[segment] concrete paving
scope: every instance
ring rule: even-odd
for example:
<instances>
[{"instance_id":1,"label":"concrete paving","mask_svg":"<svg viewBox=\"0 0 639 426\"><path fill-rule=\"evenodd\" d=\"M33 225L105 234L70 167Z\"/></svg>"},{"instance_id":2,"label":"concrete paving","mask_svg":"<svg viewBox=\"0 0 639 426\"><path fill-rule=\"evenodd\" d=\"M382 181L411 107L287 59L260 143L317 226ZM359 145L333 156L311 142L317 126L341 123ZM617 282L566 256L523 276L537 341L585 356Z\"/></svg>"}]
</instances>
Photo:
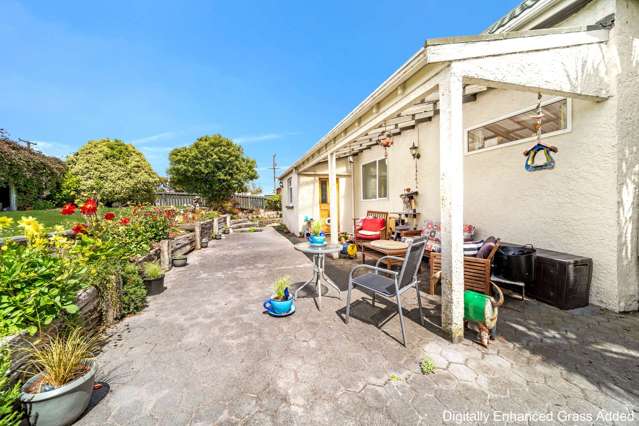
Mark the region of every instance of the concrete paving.
<instances>
[{"instance_id":1,"label":"concrete paving","mask_svg":"<svg viewBox=\"0 0 639 426\"><path fill-rule=\"evenodd\" d=\"M167 291L152 298L144 311L119 323L112 331L112 338L98 359L104 395L78 423L84 425L110 425L311 424L439 424L443 423L596 424L639 424L639 315L620 315L594 308L565 312L531 300L525 303L510 297L500 312L499 337L487 350L474 342L474 333L469 330L463 344L451 345L439 333L439 297L425 295L427 326L419 325L414 293L405 295L408 347L403 347L394 304L372 306L368 295L355 291L351 323L343 323L345 292L341 302L333 289L322 300L322 310L318 311L311 289L296 301L297 312L288 318L273 318L263 313L261 306L276 278L287 274L297 286L308 279L313 271L309 258L293 249L290 241L270 227L261 232L235 234L189 256L189 266L171 270L166 277ZM326 261L328 274L345 290L347 272L355 261L342 259ZM433 374L422 375L418 363L427 357L437 366Z\"/></svg>"}]
</instances>

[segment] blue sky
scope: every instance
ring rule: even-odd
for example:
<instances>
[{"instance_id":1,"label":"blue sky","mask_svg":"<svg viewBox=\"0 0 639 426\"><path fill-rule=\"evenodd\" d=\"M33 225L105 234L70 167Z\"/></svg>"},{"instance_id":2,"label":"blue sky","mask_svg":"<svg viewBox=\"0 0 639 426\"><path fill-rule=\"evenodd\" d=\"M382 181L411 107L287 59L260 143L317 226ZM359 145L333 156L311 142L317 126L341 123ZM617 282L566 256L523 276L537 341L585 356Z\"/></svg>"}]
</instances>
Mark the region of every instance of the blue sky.
<instances>
[{"instance_id":1,"label":"blue sky","mask_svg":"<svg viewBox=\"0 0 639 426\"><path fill-rule=\"evenodd\" d=\"M0 82L0 126L16 137L38 141L40 150L63 158L88 140L106 137L123 139L141 149L158 173L164 175L168 164L168 152L174 147L187 145L203 134L221 133L242 144L247 154L257 160L260 176L258 183L268 193L272 188L271 155L276 152L280 166L287 167L321 137L422 45L426 38L479 33L517 4L516 0L455 1L324 1L320 2L284 1L116 1L105 2L32 0L28 1L0 0L0 50L3 61Z\"/></svg>"}]
</instances>

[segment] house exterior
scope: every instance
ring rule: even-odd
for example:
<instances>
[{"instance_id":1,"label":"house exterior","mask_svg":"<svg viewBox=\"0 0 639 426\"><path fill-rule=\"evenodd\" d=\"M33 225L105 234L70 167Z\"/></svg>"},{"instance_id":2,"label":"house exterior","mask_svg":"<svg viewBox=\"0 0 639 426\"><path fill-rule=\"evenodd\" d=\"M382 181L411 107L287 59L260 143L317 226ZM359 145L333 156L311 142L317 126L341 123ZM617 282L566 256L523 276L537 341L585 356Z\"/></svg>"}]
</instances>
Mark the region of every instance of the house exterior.
<instances>
[{"instance_id":1,"label":"house exterior","mask_svg":"<svg viewBox=\"0 0 639 426\"><path fill-rule=\"evenodd\" d=\"M417 190L416 203L420 225L429 219L442 223L442 325L454 340L463 328L463 223L476 225L478 239L494 235L506 241L591 257L594 263L590 302L619 312L639 309L639 263L637 245L637 183L639 176L639 0L526 0L478 36L429 40L400 68L281 175L283 220L291 232L301 232L305 216L339 218L330 222L331 239L336 240L338 231L352 231L354 217L363 217L368 210L403 211L401 195L406 189ZM537 105L541 93L543 143L557 147L555 168L533 172L525 171L523 151L535 145L535 113ZM390 134L394 144L386 149L379 144L380 135ZM416 145L420 158L413 158L410 147Z\"/></svg>"}]
</instances>

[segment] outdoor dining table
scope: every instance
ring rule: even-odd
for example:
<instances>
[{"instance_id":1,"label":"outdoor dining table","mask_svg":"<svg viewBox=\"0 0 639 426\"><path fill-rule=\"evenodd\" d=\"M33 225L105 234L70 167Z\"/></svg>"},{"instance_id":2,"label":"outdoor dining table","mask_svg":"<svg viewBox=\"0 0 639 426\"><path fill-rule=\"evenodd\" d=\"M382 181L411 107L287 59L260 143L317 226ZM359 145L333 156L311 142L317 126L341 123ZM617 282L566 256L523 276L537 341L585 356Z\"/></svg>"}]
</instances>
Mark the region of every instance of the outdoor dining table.
<instances>
[{"instance_id":1,"label":"outdoor dining table","mask_svg":"<svg viewBox=\"0 0 639 426\"><path fill-rule=\"evenodd\" d=\"M325 261L325 255L338 253L341 248L339 245L333 244L328 244L321 246L312 245L307 242L299 243L294 246L295 249L304 253L313 255L313 275L311 279L305 283L295 291L295 299L297 299L297 295L302 288L309 284L314 282L317 288L318 300L318 309L321 308L321 282L322 280L337 290L340 300L341 298L341 291L337 285L327 276L326 276L324 271Z\"/></svg>"}]
</instances>

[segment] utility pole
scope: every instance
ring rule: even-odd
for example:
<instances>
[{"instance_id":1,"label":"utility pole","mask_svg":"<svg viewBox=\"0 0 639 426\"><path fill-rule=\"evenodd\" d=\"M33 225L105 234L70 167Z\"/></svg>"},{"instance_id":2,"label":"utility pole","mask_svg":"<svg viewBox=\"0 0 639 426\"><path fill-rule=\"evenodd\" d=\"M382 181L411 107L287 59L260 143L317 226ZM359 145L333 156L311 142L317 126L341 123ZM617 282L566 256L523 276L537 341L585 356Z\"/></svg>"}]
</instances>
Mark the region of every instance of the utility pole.
<instances>
[{"instance_id":1,"label":"utility pole","mask_svg":"<svg viewBox=\"0 0 639 426\"><path fill-rule=\"evenodd\" d=\"M275 152L272 156L272 166L271 168L273 172L273 194L276 194L277 186L276 181L277 183L277 178L276 173L277 169L278 169L276 161L276 156Z\"/></svg>"},{"instance_id":2,"label":"utility pole","mask_svg":"<svg viewBox=\"0 0 639 426\"><path fill-rule=\"evenodd\" d=\"M31 142L31 141L19 138L18 137L18 141L24 143L30 151L32 148L32 146L36 146L38 144L35 142Z\"/></svg>"}]
</instances>

